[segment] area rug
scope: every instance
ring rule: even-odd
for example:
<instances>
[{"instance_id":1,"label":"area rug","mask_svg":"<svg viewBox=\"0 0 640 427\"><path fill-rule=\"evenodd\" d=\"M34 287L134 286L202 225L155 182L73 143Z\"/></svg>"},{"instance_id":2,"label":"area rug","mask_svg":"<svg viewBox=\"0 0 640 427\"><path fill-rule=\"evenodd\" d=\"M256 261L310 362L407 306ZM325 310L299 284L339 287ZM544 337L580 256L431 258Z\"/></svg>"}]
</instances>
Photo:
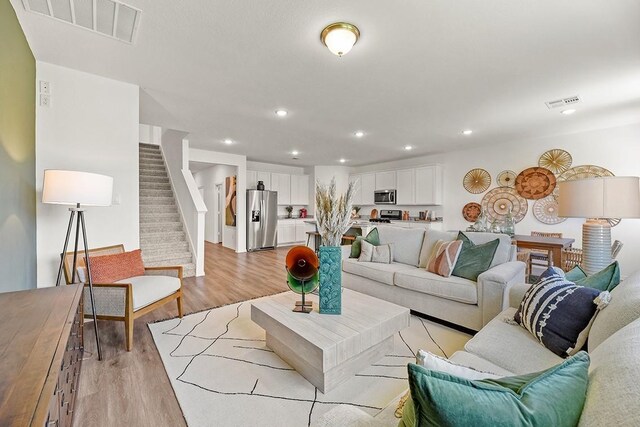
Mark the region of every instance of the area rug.
<instances>
[{"instance_id":1,"label":"area rug","mask_svg":"<svg viewBox=\"0 0 640 427\"><path fill-rule=\"evenodd\" d=\"M326 394L322 393L266 347L264 330L250 320L251 300L204 311L187 316L151 324L149 326L185 418L189 426L233 426L292 427L311 426L316 419L336 405L347 404L373 415L377 413L407 388L407 363L412 362L418 349L422 348L439 355L449 356L461 348L471 336L415 316L411 316L410 326L395 335L394 351L346 382Z\"/></svg>"}]
</instances>

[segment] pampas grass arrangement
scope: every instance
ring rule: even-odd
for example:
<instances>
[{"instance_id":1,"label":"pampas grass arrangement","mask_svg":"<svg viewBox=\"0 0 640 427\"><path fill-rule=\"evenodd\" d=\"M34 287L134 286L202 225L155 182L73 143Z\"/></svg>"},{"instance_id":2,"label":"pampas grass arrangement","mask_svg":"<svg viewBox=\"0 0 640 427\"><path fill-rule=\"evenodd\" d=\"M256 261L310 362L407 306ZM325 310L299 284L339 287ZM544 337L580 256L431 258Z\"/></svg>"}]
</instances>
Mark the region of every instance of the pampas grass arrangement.
<instances>
[{"instance_id":1,"label":"pampas grass arrangement","mask_svg":"<svg viewBox=\"0 0 640 427\"><path fill-rule=\"evenodd\" d=\"M350 228L351 220L352 201L355 188L355 182L350 182L345 194L337 195L335 179L334 177L329 185L316 181L316 220L319 232L322 238L322 244L325 246L340 246L344 233Z\"/></svg>"}]
</instances>

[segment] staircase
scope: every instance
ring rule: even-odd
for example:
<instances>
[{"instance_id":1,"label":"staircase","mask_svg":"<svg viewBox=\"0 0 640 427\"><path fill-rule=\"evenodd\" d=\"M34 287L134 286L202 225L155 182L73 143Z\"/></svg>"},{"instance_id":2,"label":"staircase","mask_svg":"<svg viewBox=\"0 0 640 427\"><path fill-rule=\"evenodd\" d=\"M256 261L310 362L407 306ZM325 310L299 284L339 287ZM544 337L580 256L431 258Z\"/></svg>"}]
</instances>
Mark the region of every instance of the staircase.
<instances>
[{"instance_id":1,"label":"staircase","mask_svg":"<svg viewBox=\"0 0 640 427\"><path fill-rule=\"evenodd\" d=\"M183 266L183 277L190 277L195 275L195 267L193 258L182 223L169 178L160 148L155 145L140 143L139 148L139 182L140 198L139 202L140 216L140 244L145 266L168 266L179 265Z\"/></svg>"}]
</instances>

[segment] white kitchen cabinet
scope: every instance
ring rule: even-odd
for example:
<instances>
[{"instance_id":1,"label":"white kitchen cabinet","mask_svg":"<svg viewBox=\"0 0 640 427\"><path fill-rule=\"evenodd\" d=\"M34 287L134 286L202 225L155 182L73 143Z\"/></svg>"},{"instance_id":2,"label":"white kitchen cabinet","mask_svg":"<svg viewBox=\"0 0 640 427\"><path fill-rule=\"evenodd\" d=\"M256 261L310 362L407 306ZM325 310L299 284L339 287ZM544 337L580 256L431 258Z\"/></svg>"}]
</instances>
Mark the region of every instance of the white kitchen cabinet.
<instances>
[{"instance_id":1,"label":"white kitchen cabinet","mask_svg":"<svg viewBox=\"0 0 640 427\"><path fill-rule=\"evenodd\" d=\"M385 171L383 172L377 172L375 175L375 190L382 190L395 189L396 185L396 171Z\"/></svg>"},{"instance_id":2,"label":"white kitchen cabinet","mask_svg":"<svg viewBox=\"0 0 640 427\"><path fill-rule=\"evenodd\" d=\"M251 189L255 190L257 186L257 180L258 182L257 176L257 172L255 171L251 171L247 170L246 181L246 183L247 189Z\"/></svg>"},{"instance_id":3,"label":"white kitchen cabinet","mask_svg":"<svg viewBox=\"0 0 640 427\"><path fill-rule=\"evenodd\" d=\"M362 182L361 175L357 174L358 175L350 175L349 178L349 182L351 183L355 183L355 189L353 195L353 205L359 206L363 204L362 201Z\"/></svg>"},{"instance_id":4,"label":"white kitchen cabinet","mask_svg":"<svg viewBox=\"0 0 640 427\"><path fill-rule=\"evenodd\" d=\"M420 205L438 205L442 204L442 168L438 165L420 167L415 169L415 204Z\"/></svg>"},{"instance_id":5,"label":"white kitchen cabinet","mask_svg":"<svg viewBox=\"0 0 640 427\"><path fill-rule=\"evenodd\" d=\"M303 205L309 205L309 175L290 175L291 185L291 195L290 204L298 206Z\"/></svg>"},{"instance_id":6,"label":"white kitchen cabinet","mask_svg":"<svg viewBox=\"0 0 640 427\"><path fill-rule=\"evenodd\" d=\"M265 190L271 190L271 175L269 172L265 172L257 171L256 174L256 184L258 180L259 181L263 181L264 187L265 185Z\"/></svg>"},{"instance_id":7,"label":"white kitchen cabinet","mask_svg":"<svg viewBox=\"0 0 640 427\"><path fill-rule=\"evenodd\" d=\"M295 241L298 242L302 243L306 243L307 237L307 233L306 235L307 228L305 223L301 220L295 224Z\"/></svg>"},{"instance_id":8,"label":"white kitchen cabinet","mask_svg":"<svg viewBox=\"0 0 640 427\"><path fill-rule=\"evenodd\" d=\"M277 229L278 231L278 245L284 245L294 243L296 240L296 226L295 222L291 221L279 221Z\"/></svg>"},{"instance_id":9,"label":"white kitchen cabinet","mask_svg":"<svg viewBox=\"0 0 640 427\"><path fill-rule=\"evenodd\" d=\"M271 173L271 190L278 192L278 205L291 205L291 175L287 174L277 173Z\"/></svg>"},{"instance_id":10,"label":"white kitchen cabinet","mask_svg":"<svg viewBox=\"0 0 640 427\"><path fill-rule=\"evenodd\" d=\"M361 175L360 174L361 190L362 191L361 198L361 205L366 205L370 206L375 204L374 201L374 193L376 189L376 173L366 173Z\"/></svg>"},{"instance_id":11,"label":"white kitchen cabinet","mask_svg":"<svg viewBox=\"0 0 640 427\"><path fill-rule=\"evenodd\" d=\"M415 204L415 194L416 190L415 183L415 169L406 169L397 171L396 176L396 186L394 187L397 191L396 202L399 205L411 205Z\"/></svg>"}]
</instances>

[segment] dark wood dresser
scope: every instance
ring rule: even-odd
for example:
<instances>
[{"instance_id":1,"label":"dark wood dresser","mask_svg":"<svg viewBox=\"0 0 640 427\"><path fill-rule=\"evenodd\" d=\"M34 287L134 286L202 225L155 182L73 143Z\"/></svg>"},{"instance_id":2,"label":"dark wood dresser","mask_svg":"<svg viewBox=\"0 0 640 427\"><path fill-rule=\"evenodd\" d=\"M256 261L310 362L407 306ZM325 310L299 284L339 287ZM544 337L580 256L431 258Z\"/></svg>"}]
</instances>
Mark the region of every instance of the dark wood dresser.
<instances>
[{"instance_id":1,"label":"dark wood dresser","mask_svg":"<svg viewBox=\"0 0 640 427\"><path fill-rule=\"evenodd\" d=\"M72 426L74 406L83 354L83 292L81 284L0 294L0 426Z\"/></svg>"}]
</instances>

